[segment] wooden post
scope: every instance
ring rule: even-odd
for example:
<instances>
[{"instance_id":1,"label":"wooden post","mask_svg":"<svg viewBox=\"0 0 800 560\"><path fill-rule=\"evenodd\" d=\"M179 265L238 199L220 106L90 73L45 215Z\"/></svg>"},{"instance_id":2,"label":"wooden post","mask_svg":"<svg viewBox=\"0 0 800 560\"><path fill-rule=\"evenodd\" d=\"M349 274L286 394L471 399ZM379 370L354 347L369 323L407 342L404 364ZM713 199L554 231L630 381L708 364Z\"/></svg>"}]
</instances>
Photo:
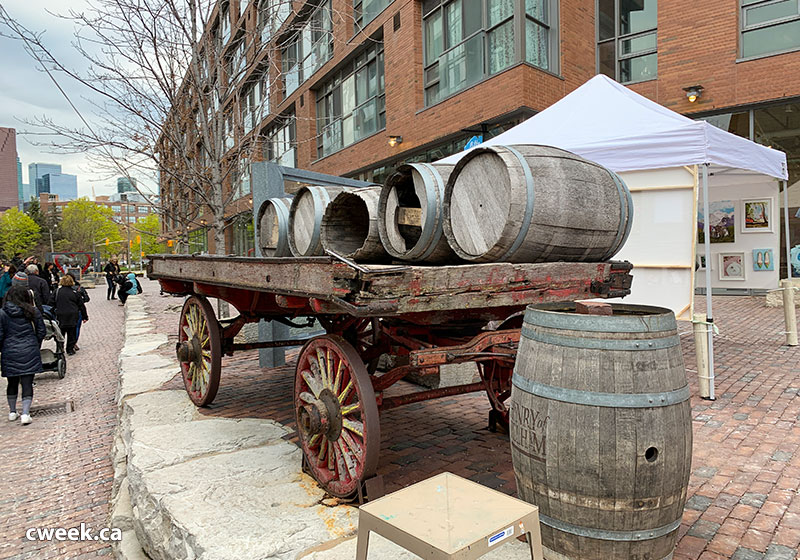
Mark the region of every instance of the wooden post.
<instances>
[{"instance_id":1,"label":"wooden post","mask_svg":"<svg viewBox=\"0 0 800 560\"><path fill-rule=\"evenodd\" d=\"M783 297L786 332L786 344L790 346L798 346L798 338L797 323L794 300L794 285L790 279L783 279L780 283L782 290Z\"/></svg>"},{"instance_id":2,"label":"wooden post","mask_svg":"<svg viewBox=\"0 0 800 560\"><path fill-rule=\"evenodd\" d=\"M700 314L695 314L693 318L693 327L696 350L697 369L699 389L700 396L706 399L710 398L710 388L709 384L710 378L708 364L708 341L707 332L712 326L706 323L704 315Z\"/></svg>"}]
</instances>

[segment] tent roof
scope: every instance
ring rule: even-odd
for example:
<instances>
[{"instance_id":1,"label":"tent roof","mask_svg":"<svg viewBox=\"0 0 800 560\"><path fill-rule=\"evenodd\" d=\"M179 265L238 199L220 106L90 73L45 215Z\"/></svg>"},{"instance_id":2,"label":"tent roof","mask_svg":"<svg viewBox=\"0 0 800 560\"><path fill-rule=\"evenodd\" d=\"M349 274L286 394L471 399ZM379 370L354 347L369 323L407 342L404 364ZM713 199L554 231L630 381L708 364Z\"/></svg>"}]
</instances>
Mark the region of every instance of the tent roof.
<instances>
[{"instance_id":1,"label":"tent roof","mask_svg":"<svg viewBox=\"0 0 800 560\"><path fill-rule=\"evenodd\" d=\"M480 146L524 144L544 144L568 150L617 172L653 169L708 163L714 167L744 170L786 180L788 176L785 154L719 129L704 121L696 121L668 109L638 94L604 75L597 75L553 105L511 129L485 142ZM462 152L443 159L439 163L455 163L467 152Z\"/></svg>"}]
</instances>

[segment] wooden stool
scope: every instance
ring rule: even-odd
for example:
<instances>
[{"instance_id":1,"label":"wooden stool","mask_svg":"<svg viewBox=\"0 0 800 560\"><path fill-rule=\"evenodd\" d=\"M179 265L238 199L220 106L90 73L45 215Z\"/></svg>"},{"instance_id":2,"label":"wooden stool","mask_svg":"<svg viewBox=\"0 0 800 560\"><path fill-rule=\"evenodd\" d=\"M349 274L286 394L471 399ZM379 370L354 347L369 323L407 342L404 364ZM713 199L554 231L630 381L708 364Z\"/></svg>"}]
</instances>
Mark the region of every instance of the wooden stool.
<instances>
[{"instance_id":1,"label":"wooden stool","mask_svg":"<svg viewBox=\"0 0 800 560\"><path fill-rule=\"evenodd\" d=\"M515 538L526 534L533 560L543 560L538 511L538 507L480 485L450 473L442 473L360 507L356 560L367 560L369 534L373 531L411 552L427 560L450 559L467 560L476 559L504 543L510 542Z\"/></svg>"}]
</instances>

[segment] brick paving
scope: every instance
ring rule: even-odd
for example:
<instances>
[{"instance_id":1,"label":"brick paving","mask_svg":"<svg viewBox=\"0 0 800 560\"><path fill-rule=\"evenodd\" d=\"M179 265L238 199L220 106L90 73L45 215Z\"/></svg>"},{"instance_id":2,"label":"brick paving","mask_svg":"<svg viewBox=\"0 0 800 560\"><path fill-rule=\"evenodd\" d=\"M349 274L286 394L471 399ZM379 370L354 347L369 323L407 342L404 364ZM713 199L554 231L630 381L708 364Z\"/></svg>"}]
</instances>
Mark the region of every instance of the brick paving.
<instances>
[{"instance_id":1,"label":"brick paving","mask_svg":"<svg viewBox=\"0 0 800 560\"><path fill-rule=\"evenodd\" d=\"M694 450L688 502L680 529L675 559L787 560L795 558L800 541L800 413L800 348L784 347L782 308L765 308L763 297L721 297L714 297L715 317L721 333L716 338L716 401L692 397ZM381 414L382 446L378 473L382 475L389 492L447 470L512 495L516 491L507 436L487 431L488 402L483 394L472 394L413 404ZM259 368L256 353L243 353L223 360L222 382L215 403L203 413L211 416L272 418L293 429L292 390L293 366L270 369ZM180 298L156 298L150 289L147 296L165 332L175 337ZM693 396L698 394L694 343L690 324L680 324L683 351ZM399 390L414 390L412 385L401 382ZM179 378L165 387L182 388ZM699 311L704 309L704 299L698 298Z\"/></svg>"},{"instance_id":2,"label":"brick paving","mask_svg":"<svg viewBox=\"0 0 800 560\"><path fill-rule=\"evenodd\" d=\"M33 424L26 426L6 421L7 407L4 400L0 420L0 464L2 468L0 479L0 559L92 558L111 555L110 543L100 542L29 542L24 538L26 528L76 527L83 523L96 532L107 527L113 475L110 453L116 420L115 392L117 388L118 356L123 343L123 308L105 298L105 286L88 290L92 300L87 304L90 321L82 327L79 353L69 358L67 376L61 381L53 371L36 376L33 408L70 401L74 403L75 412L56 415L33 415Z\"/></svg>"}]
</instances>

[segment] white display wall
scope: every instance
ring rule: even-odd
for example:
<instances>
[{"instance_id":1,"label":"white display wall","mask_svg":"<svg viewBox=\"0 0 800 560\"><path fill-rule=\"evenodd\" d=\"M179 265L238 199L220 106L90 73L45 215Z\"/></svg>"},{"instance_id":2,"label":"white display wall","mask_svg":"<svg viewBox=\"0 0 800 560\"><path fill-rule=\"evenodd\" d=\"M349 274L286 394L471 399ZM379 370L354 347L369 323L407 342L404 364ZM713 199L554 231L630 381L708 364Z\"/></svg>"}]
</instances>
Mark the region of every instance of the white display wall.
<instances>
[{"instance_id":1,"label":"white display wall","mask_svg":"<svg viewBox=\"0 0 800 560\"><path fill-rule=\"evenodd\" d=\"M705 263L711 267L712 289L722 288L729 289L774 289L778 287L781 257L780 250L780 213L779 188L777 180L764 176L742 175L733 171L728 173L712 174L709 178L709 200L713 215L721 212L722 205L714 202L730 201L734 210L734 242L715 243L712 234L711 258L706 258ZM744 201L756 201L770 199L769 223L769 231L744 231ZM731 254L740 254L743 258L742 266L744 279L721 279L720 272L721 268L720 253ZM761 254L762 258L771 250L770 271L762 264L759 270L754 270L754 262L759 259L753 255ZM706 287L705 272L702 268L696 272L696 287ZM705 246L701 243L697 243L697 264L702 264L701 256L705 255ZM698 208L702 209L702 193L700 190ZM733 273L739 269L734 265ZM697 233L695 227L695 240Z\"/></svg>"}]
</instances>

